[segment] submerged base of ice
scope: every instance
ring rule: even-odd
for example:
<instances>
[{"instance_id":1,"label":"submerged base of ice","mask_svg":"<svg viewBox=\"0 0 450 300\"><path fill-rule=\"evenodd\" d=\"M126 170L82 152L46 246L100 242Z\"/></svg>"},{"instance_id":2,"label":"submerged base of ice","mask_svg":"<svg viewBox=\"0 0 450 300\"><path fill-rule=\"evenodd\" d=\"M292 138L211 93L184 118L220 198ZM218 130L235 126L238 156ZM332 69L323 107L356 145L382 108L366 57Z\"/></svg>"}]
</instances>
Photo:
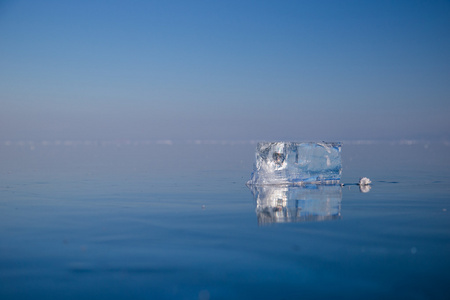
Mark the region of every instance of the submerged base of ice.
<instances>
[{"instance_id":1,"label":"submerged base of ice","mask_svg":"<svg viewBox=\"0 0 450 300\"><path fill-rule=\"evenodd\" d=\"M314 142L263 142L257 144L256 155L256 161L251 179L247 183L247 185L293 185L316 184L323 184L330 185L339 184L342 171L341 156L341 143L334 142L332 143L322 142L318 143Z\"/></svg>"}]
</instances>

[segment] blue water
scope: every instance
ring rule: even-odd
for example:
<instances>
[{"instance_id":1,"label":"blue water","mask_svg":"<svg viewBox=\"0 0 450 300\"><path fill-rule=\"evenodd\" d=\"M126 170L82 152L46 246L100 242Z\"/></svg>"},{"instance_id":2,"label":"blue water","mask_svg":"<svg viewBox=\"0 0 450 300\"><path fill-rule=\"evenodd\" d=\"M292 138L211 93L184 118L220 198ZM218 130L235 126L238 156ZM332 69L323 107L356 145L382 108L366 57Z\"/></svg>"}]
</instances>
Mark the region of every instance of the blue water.
<instances>
[{"instance_id":1,"label":"blue water","mask_svg":"<svg viewBox=\"0 0 450 300\"><path fill-rule=\"evenodd\" d=\"M0 145L0 299L341 299L450 299L450 147L442 143L343 145L343 183L356 183L361 176L368 176L374 183L369 192L362 193L357 185L345 185L336 195L339 205L337 218L306 218L277 219L261 224L256 213L256 201L252 193L245 185L251 174L255 148L253 144L200 145L184 143L169 145L123 144L32 145L24 144Z\"/></svg>"}]
</instances>

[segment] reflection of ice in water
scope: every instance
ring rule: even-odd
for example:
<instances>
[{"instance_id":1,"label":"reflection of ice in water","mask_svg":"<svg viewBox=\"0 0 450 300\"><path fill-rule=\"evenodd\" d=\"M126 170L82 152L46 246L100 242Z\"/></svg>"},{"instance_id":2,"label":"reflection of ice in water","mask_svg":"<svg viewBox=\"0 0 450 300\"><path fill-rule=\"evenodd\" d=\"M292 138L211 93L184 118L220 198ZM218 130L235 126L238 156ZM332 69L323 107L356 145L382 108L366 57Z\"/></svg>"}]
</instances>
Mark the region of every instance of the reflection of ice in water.
<instances>
[{"instance_id":1,"label":"reflection of ice in water","mask_svg":"<svg viewBox=\"0 0 450 300\"><path fill-rule=\"evenodd\" d=\"M369 185L361 185L359 186L360 192L364 193L368 193L371 189L371 186Z\"/></svg>"},{"instance_id":2,"label":"reflection of ice in water","mask_svg":"<svg viewBox=\"0 0 450 300\"><path fill-rule=\"evenodd\" d=\"M340 218L340 211L342 196L341 187L334 185L330 186L322 185L308 185L303 187L297 186L253 186L251 187L256 203L256 212L258 220L258 224L291 222L312 221L320 221Z\"/></svg>"}]
</instances>

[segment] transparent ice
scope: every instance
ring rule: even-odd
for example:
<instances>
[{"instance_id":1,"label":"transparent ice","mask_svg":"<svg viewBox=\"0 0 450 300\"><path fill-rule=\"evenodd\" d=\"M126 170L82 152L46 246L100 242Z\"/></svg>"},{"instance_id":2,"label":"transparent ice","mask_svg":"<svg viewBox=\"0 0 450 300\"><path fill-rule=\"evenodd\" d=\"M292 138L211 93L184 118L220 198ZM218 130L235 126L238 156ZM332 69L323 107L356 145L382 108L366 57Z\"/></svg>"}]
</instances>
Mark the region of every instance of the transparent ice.
<instances>
[{"instance_id":1,"label":"transparent ice","mask_svg":"<svg viewBox=\"0 0 450 300\"><path fill-rule=\"evenodd\" d=\"M251 179L247 184L250 185L277 185L281 184L294 185L299 185L311 183L318 184L335 184L339 183L342 171L341 156L341 143L315 142L304 142L300 143L294 142L263 142L257 144L256 155L256 161Z\"/></svg>"}]
</instances>

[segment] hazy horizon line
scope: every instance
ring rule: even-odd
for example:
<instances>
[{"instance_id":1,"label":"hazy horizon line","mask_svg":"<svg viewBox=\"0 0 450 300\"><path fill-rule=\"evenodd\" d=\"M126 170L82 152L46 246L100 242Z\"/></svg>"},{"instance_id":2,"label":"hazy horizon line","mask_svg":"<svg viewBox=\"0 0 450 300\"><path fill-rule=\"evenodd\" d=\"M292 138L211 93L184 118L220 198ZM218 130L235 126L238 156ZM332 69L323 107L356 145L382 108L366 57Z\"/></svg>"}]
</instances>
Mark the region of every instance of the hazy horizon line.
<instances>
[{"instance_id":1,"label":"hazy horizon line","mask_svg":"<svg viewBox=\"0 0 450 300\"><path fill-rule=\"evenodd\" d=\"M144 140L122 139L103 139L93 140L89 139L83 140L59 139L52 140L0 140L0 146L24 146L35 147L40 146L44 147L51 146L132 146L155 145L165 145L170 146L179 144L182 145L255 145L260 142L270 142L276 140L259 140L253 139L247 140L207 139L148 139ZM450 140L446 139L435 140L415 139L346 139L339 141L343 144L356 145L376 145L380 144L401 145L415 145L419 144L423 145L436 144L442 144L446 146L450 146ZM298 142L321 142L325 140L303 140L303 141L299 140ZM278 140L281 141L288 141L286 140ZM329 142L331 141L326 140L324 141Z\"/></svg>"}]
</instances>

